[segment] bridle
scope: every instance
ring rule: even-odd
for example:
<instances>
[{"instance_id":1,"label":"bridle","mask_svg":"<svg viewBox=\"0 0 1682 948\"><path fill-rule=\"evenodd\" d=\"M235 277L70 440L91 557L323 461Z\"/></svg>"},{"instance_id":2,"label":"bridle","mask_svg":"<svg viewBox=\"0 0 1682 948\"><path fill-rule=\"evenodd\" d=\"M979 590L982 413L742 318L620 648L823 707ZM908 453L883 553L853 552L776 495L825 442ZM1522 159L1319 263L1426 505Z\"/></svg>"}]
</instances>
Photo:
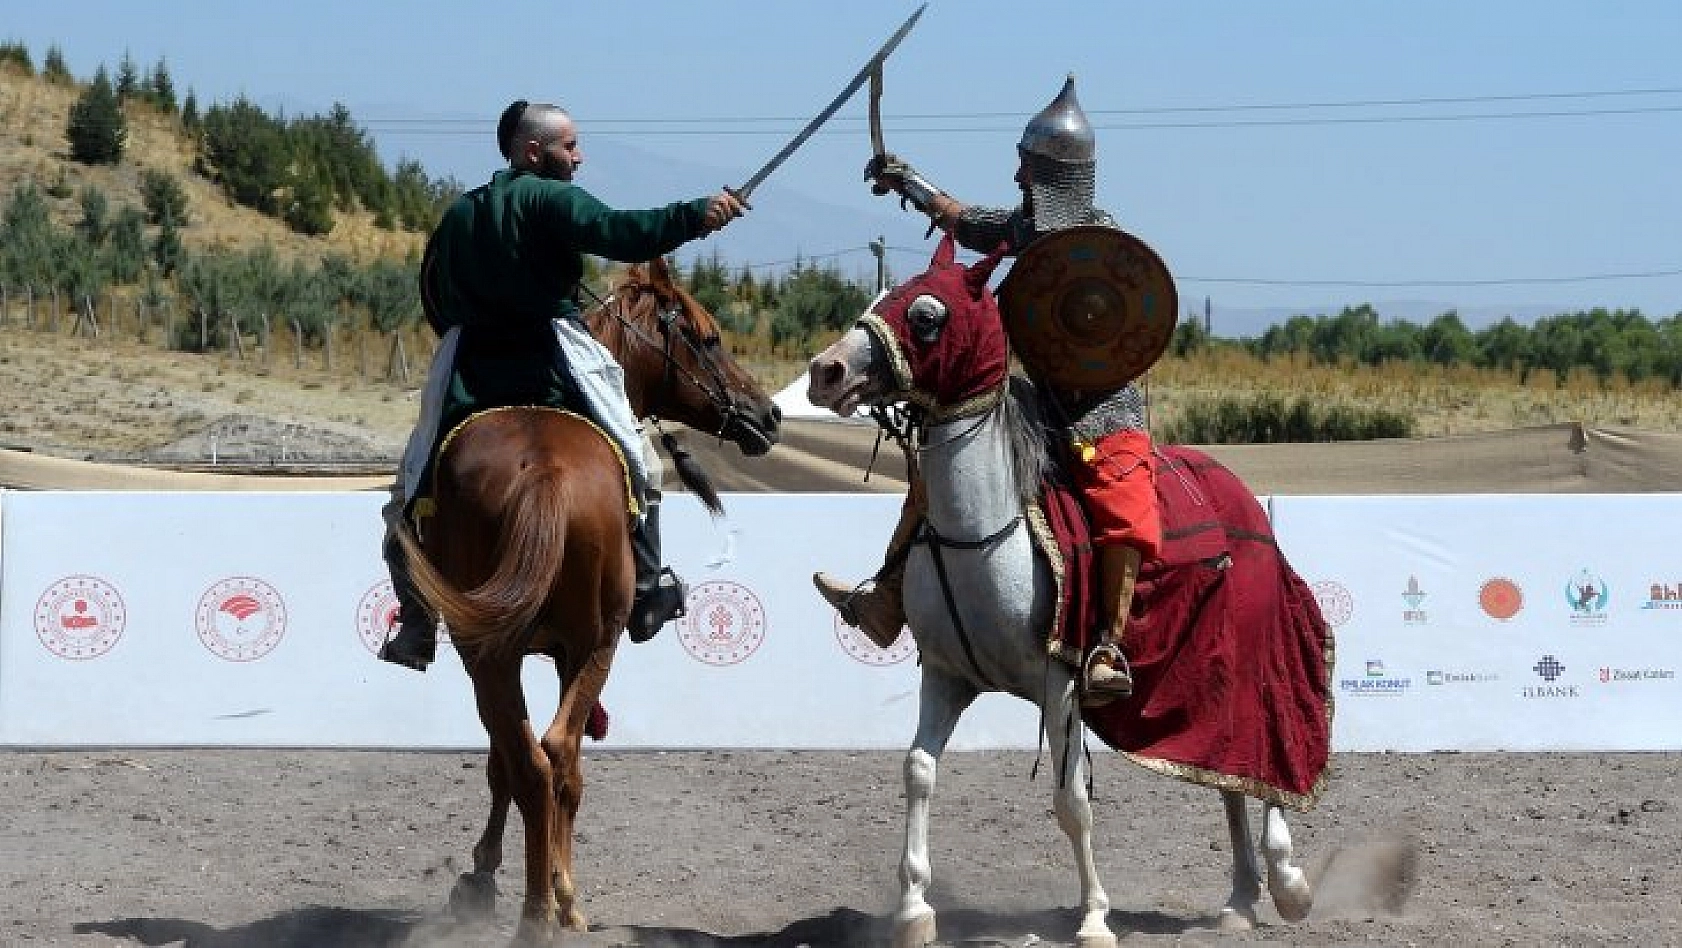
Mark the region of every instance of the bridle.
<instances>
[{"instance_id":1,"label":"bridle","mask_svg":"<svg viewBox=\"0 0 1682 948\"><path fill-rule=\"evenodd\" d=\"M655 319L661 339L656 339L628 315L628 304L621 294L613 293L604 298L581 284L581 289L587 294L638 343L659 352L663 363L662 380L648 406L647 415L660 431L661 408L670 398L681 378L700 391L720 414L721 424L715 435L722 439L734 424L761 441L769 448L771 443L751 417L738 406L715 359L678 327L678 320L684 310L680 300L657 310ZM675 343L681 343L694 357L697 364L703 367L707 377L700 377L674 355Z\"/></svg>"}]
</instances>

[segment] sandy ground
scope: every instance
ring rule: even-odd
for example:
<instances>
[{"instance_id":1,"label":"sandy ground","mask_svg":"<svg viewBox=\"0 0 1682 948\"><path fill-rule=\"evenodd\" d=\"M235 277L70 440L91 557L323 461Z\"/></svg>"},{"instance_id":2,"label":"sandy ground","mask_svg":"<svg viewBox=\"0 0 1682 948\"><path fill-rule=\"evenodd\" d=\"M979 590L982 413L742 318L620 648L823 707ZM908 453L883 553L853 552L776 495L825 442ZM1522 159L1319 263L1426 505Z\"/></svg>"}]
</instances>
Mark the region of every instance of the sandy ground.
<instances>
[{"instance_id":1,"label":"sandy ground","mask_svg":"<svg viewBox=\"0 0 1682 948\"><path fill-rule=\"evenodd\" d=\"M495 923L455 924L445 908L450 883L465 868L488 803L479 755L366 752L120 751L0 752L0 945L188 945L197 948L475 948L507 943L520 895L518 824L511 827ZM1098 867L1114 905L1109 921L1126 944L1513 945L1678 944L1681 919L1677 759L1666 755L1340 755L1322 806L1292 820L1300 859L1319 880L1318 904L1307 922L1287 926L1266 908L1260 930L1235 937L1206 929L1227 892L1229 857L1217 796L1096 753ZM569 943L650 947L880 944L893 901L901 824L900 753L784 752L591 753L578 842L578 879L593 930ZM1068 945L1078 891L1066 842L1051 816L1048 780L1029 781L1030 753L948 754L935 796L932 844L942 945Z\"/></svg>"}]
</instances>

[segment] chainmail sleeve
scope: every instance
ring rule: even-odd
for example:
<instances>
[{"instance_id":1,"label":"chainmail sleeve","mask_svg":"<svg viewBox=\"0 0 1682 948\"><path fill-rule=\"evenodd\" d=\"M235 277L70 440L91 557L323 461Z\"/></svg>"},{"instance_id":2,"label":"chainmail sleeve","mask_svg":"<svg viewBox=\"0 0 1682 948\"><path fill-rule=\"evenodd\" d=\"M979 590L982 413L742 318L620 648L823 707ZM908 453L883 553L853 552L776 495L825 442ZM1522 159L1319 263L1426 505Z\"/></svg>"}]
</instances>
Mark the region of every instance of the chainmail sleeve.
<instances>
[{"instance_id":1,"label":"chainmail sleeve","mask_svg":"<svg viewBox=\"0 0 1682 948\"><path fill-rule=\"evenodd\" d=\"M966 249L985 254L997 248L1000 243L1010 240L1015 227L1014 223L1020 216L1018 210L970 205L962 210L954 224L953 233L958 243Z\"/></svg>"}]
</instances>

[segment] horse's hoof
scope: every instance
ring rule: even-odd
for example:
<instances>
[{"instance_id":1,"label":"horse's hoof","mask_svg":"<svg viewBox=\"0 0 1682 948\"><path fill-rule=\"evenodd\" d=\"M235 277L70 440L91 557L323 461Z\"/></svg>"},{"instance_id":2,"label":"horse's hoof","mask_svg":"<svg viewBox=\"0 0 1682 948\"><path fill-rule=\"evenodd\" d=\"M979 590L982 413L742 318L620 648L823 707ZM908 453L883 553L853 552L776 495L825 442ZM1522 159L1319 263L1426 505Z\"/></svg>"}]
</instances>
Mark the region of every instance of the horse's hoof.
<instances>
[{"instance_id":1,"label":"horse's hoof","mask_svg":"<svg viewBox=\"0 0 1682 948\"><path fill-rule=\"evenodd\" d=\"M544 922L531 919L522 919L510 944L511 948L555 948L562 942L559 927L552 922Z\"/></svg>"},{"instance_id":2,"label":"horse's hoof","mask_svg":"<svg viewBox=\"0 0 1682 948\"><path fill-rule=\"evenodd\" d=\"M1221 908L1216 921L1216 929L1221 932L1232 933L1243 932L1253 930L1256 924L1256 918L1253 910L1243 911L1230 906Z\"/></svg>"},{"instance_id":3,"label":"horse's hoof","mask_svg":"<svg viewBox=\"0 0 1682 948\"><path fill-rule=\"evenodd\" d=\"M450 892L449 907L452 914L458 921L467 922L486 920L494 916L497 891L494 877L491 873L469 872L461 875Z\"/></svg>"},{"instance_id":4,"label":"horse's hoof","mask_svg":"<svg viewBox=\"0 0 1682 948\"><path fill-rule=\"evenodd\" d=\"M1269 893L1281 918L1287 922L1298 922L1308 917L1313 901L1312 888L1301 868L1287 866L1269 873L1268 884Z\"/></svg>"},{"instance_id":5,"label":"horse's hoof","mask_svg":"<svg viewBox=\"0 0 1682 948\"><path fill-rule=\"evenodd\" d=\"M575 908L569 908L564 913L562 923L563 927L569 931L579 933L588 932L588 924L584 915Z\"/></svg>"},{"instance_id":6,"label":"horse's hoof","mask_svg":"<svg viewBox=\"0 0 1682 948\"><path fill-rule=\"evenodd\" d=\"M926 908L922 911L908 916L896 917L893 938L893 948L924 948L935 941L937 936L936 918L932 908Z\"/></svg>"},{"instance_id":7,"label":"horse's hoof","mask_svg":"<svg viewBox=\"0 0 1682 948\"><path fill-rule=\"evenodd\" d=\"M1075 941L1076 948L1116 948L1118 941L1116 936L1106 928L1098 931L1087 932L1083 931L1077 933Z\"/></svg>"}]
</instances>

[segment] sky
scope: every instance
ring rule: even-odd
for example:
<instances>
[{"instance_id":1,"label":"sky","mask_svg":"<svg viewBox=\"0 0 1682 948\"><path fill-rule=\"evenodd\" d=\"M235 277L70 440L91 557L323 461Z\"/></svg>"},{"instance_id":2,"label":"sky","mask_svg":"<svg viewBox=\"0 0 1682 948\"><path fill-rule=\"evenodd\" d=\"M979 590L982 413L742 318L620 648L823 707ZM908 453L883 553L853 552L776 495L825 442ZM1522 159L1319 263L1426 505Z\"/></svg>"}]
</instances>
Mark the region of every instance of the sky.
<instances>
[{"instance_id":1,"label":"sky","mask_svg":"<svg viewBox=\"0 0 1682 948\"><path fill-rule=\"evenodd\" d=\"M1406 300L1453 306L1636 307L1653 317L1682 313L1682 7L1672 0L1503 0L1130 2L935 0L886 66L883 106L887 146L961 201L1014 204L1015 144L1027 119L1053 98L1069 72L1098 135L1098 202L1165 258L1187 303L1210 297L1216 310ZM501 161L494 148L494 118L512 98L557 102L576 116L586 161L577 181L618 207L652 206L741 183L828 101L915 6L905 0L854 0L848 4L735 0L652 0L631 4L506 1L490 6L427 0L291 0L287 4L101 0L8 1L0 37L26 43L38 63L54 43L80 79L129 55L144 69L164 58L180 93L192 87L202 106L244 95L269 110L312 115L342 101L389 159L415 157L433 174L479 184ZM918 217L869 192L860 172L870 152L862 92L777 172L716 244L732 266L830 254L848 269L874 267L865 245L880 234L898 273L918 271L933 248ZM786 238L788 215L801 217L800 237Z\"/></svg>"}]
</instances>

